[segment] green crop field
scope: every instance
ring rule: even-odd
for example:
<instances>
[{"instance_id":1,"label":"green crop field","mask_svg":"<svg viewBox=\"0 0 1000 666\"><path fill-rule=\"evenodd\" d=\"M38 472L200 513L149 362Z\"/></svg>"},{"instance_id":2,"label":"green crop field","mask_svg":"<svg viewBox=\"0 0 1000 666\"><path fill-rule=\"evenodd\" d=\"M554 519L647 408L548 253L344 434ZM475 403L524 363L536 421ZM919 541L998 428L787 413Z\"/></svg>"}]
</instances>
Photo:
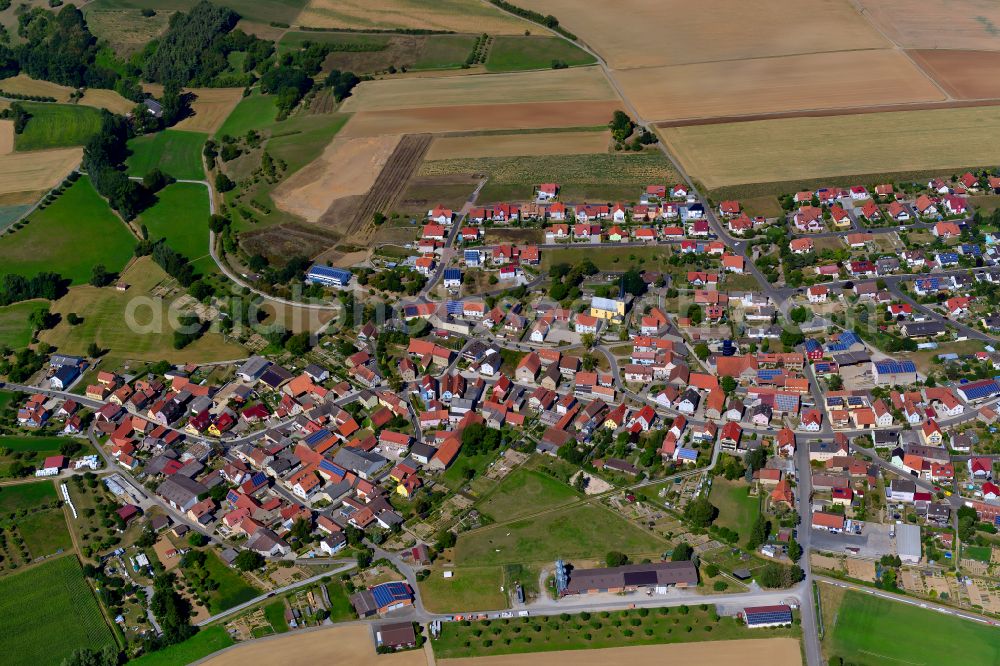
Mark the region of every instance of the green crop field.
<instances>
[{"instance_id":1,"label":"green crop field","mask_svg":"<svg viewBox=\"0 0 1000 666\"><path fill-rule=\"evenodd\" d=\"M207 134L174 130L168 130L158 133L137 137L129 142L128 146L132 154L127 159L129 175L142 177L154 168L158 168L177 179L203 180L205 178L202 159L202 148L207 138Z\"/></svg>"},{"instance_id":2,"label":"green crop field","mask_svg":"<svg viewBox=\"0 0 1000 666\"><path fill-rule=\"evenodd\" d=\"M87 106L45 103L23 102L23 106L31 116L23 132L15 137L15 147L17 151L28 151L61 147L82 146L95 134L100 130L102 113L99 109Z\"/></svg>"},{"instance_id":3,"label":"green crop field","mask_svg":"<svg viewBox=\"0 0 1000 666\"><path fill-rule=\"evenodd\" d=\"M114 645L115 639L103 617L94 594L85 579L76 556L58 558L17 574L0 579L0 636L4 637L4 663L13 666L33 666L59 663L80 648L100 649L107 645Z\"/></svg>"},{"instance_id":4,"label":"green crop field","mask_svg":"<svg viewBox=\"0 0 1000 666\"><path fill-rule=\"evenodd\" d=\"M202 273L215 272L217 268L209 253L209 233L208 226L209 210L208 191L203 185L192 183L174 183L157 193L158 202L142 213L138 221L146 226L151 240L165 238L170 247L184 255Z\"/></svg>"},{"instance_id":5,"label":"green crop field","mask_svg":"<svg viewBox=\"0 0 1000 666\"><path fill-rule=\"evenodd\" d=\"M45 271L53 271L76 285L90 280L93 266L101 262L110 271L121 270L132 255L136 239L97 193L88 177L82 177L46 208L32 214L27 225L18 231L0 236L0 266L3 271L29 276Z\"/></svg>"},{"instance_id":6,"label":"green crop field","mask_svg":"<svg viewBox=\"0 0 1000 666\"><path fill-rule=\"evenodd\" d=\"M175 666L179 664L191 664L213 653L233 645L234 641L223 625L216 625L201 630L191 638L181 643L173 645L161 650L145 654L129 662L130 666Z\"/></svg>"},{"instance_id":7,"label":"green crop field","mask_svg":"<svg viewBox=\"0 0 1000 666\"><path fill-rule=\"evenodd\" d=\"M47 502L57 500L55 485L50 481L40 481L35 483L18 484L0 487L0 515L4 515L21 508L29 508Z\"/></svg>"},{"instance_id":8,"label":"green crop field","mask_svg":"<svg viewBox=\"0 0 1000 666\"><path fill-rule=\"evenodd\" d=\"M423 176L438 176L462 174L486 174L490 178L477 200L484 203L530 199L536 186L543 182L556 182L561 184L561 195L564 200L599 202L621 200L626 202L637 201L647 184L676 181L678 177L668 159L659 150L639 153L620 152L577 155L539 155L526 159L522 157L502 157L438 160L425 162L417 174Z\"/></svg>"},{"instance_id":9,"label":"green crop field","mask_svg":"<svg viewBox=\"0 0 1000 666\"><path fill-rule=\"evenodd\" d=\"M471 35L436 35L427 39L416 60L413 65L413 69L440 69L461 67L468 57L477 38Z\"/></svg>"},{"instance_id":10,"label":"green crop field","mask_svg":"<svg viewBox=\"0 0 1000 666\"><path fill-rule=\"evenodd\" d=\"M500 589L504 582L502 568L498 566L490 567L460 567L447 569L453 572L452 578L444 578L443 573L445 569L437 568L432 569L428 577L419 583L421 599L430 612L441 613L493 610L507 608L508 598Z\"/></svg>"},{"instance_id":11,"label":"green crop field","mask_svg":"<svg viewBox=\"0 0 1000 666\"><path fill-rule=\"evenodd\" d=\"M549 562L561 557L603 560L607 552L614 550L624 552L637 562L642 556L655 557L661 555L668 547L666 543L637 527L605 508L591 504L583 506L575 506L512 522L495 525L461 534L456 545L456 562L462 566L480 566L516 563Z\"/></svg>"},{"instance_id":12,"label":"green crop field","mask_svg":"<svg viewBox=\"0 0 1000 666\"><path fill-rule=\"evenodd\" d=\"M558 480L536 471L523 468L519 468L507 475L478 505L479 510L497 521L509 520L571 502L581 496L574 489Z\"/></svg>"},{"instance_id":13,"label":"green crop field","mask_svg":"<svg viewBox=\"0 0 1000 666\"><path fill-rule=\"evenodd\" d=\"M739 533L741 543L747 540L754 523L760 512L759 498L747 496L748 487L744 482L728 481L720 477L715 477L710 495L710 502L719 509L719 515L714 524L723 527L727 527Z\"/></svg>"},{"instance_id":14,"label":"green crop field","mask_svg":"<svg viewBox=\"0 0 1000 666\"><path fill-rule=\"evenodd\" d=\"M32 327L29 321L30 314L35 310L44 309L46 305L45 301L34 300L14 304L4 307L0 307L0 345L5 345L15 349L27 346L32 337Z\"/></svg>"},{"instance_id":15,"label":"green crop field","mask_svg":"<svg viewBox=\"0 0 1000 666\"><path fill-rule=\"evenodd\" d=\"M380 34L345 32L292 31L284 34L278 44L278 52L282 53L303 47L307 42L331 45L333 49L342 48L348 45L364 48L355 52L375 52L383 50L389 46L393 38L392 34Z\"/></svg>"},{"instance_id":16,"label":"green crop field","mask_svg":"<svg viewBox=\"0 0 1000 666\"><path fill-rule=\"evenodd\" d=\"M826 628L829 644L829 654L857 664L919 664L952 663L974 666L986 666L1000 663L1000 642L997 628L905 604L884 599L854 591L847 591L836 613L835 626Z\"/></svg>"},{"instance_id":17,"label":"green crop field","mask_svg":"<svg viewBox=\"0 0 1000 666\"><path fill-rule=\"evenodd\" d=\"M217 135L243 136L251 129L258 131L275 124L277 112L275 97L271 95L263 95L256 91L239 102L219 129Z\"/></svg>"},{"instance_id":18,"label":"green crop field","mask_svg":"<svg viewBox=\"0 0 1000 666\"><path fill-rule=\"evenodd\" d=\"M569 66L588 65L597 61L594 57L565 39L553 37L500 35L495 38L485 64L488 71L499 72L550 68L554 61L560 61Z\"/></svg>"}]
</instances>

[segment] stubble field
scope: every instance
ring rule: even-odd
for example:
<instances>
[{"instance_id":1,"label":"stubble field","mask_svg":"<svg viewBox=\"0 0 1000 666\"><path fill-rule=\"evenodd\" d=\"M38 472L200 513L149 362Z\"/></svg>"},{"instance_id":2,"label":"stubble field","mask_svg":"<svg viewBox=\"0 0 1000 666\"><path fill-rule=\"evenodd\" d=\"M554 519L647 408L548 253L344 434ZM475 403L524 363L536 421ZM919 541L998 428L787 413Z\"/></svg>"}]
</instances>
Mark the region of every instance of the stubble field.
<instances>
[{"instance_id":1,"label":"stubble field","mask_svg":"<svg viewBox=\"0 0 1000 666\"><path fill-rule=\"evenodd\" d=\"M564 132L442 137L435 138L426 157L427 161L484 157L501 157L547 155L567 155L606 152L610 145L610 131L596 131Z\"/></svg>"},{"instance_id":2,"label":"stubble field","mask_svg":"<svg viewBox=\"0 0 1000 666\"><path fill-rule=\"evenodd\" d=\"M213 133L217 131L242 98L242 88L200 88L185 90L194 94L195 98L191 105L193 114L176 124L175 129L196 132Z\"/></svg>"},{"instance_id":3,"label":"stubble field","mask_svg":"<svg viewBox=\"0 0 1000 666\"><path fill-rule=\"evenodd\" d=\"M520 34L536 25L506 14L487 4L476 0L311 0L296 20L302 26L326 28L383 29L419 29L474 33L507 34Z\"/></svg>"},{"instance_id":4,"label":"stubble field","mask_svg":"<svg viewBox=\"0 0 1000 666\"><path fill-rule=\"evenodd\" d=\"M1000 4L991 0L921 0L917 3L910 0L859 0L868 18L891 39L903 48L964 49L980 49L987 50L1000 48Z\"/></svg>"},{"instance_id":5,"label":"stubble field","mask_svg":"<svg viewBox=\"0 0 1000 666\"><path fill-rule=\"evenodd\" d=\"M50 150L21 153L0 154L0 195L27 192L33 193L48 190L63 180L70 171L80 164L82 157L82 148L63 148Z\"/></svg>"}]
</instances>

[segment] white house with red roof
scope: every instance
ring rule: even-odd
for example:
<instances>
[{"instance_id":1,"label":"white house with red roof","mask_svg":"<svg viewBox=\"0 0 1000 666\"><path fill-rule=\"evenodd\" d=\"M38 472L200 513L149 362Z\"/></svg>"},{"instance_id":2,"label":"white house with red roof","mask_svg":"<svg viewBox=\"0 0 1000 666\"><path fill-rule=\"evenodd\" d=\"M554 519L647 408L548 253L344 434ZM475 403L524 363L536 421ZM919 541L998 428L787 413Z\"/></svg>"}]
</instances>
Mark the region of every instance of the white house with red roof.
<instances>
[{"instance_id":1,"label":"white house with red roof","mask_svg":"<svg viewBox=\"0 0 1000 666\"><path fill-rule=\"evenodd\" d=\"M539 200L549 200L553 199L558 195L559 185L555 183L544 183L539 186L537 195Z\"/></svg>"},{"instance_id":2,"label":"white house with red roof","mask_svg":"<svg viewBox=\"0 0 1000 666\"><path fill-rule=\"evenodd\" d=\"M445 225L451 225L454 213L451 209L448 209L438 204L434 209L428 211L428 218L433 221Z\"/></svg>"}]
</instances>

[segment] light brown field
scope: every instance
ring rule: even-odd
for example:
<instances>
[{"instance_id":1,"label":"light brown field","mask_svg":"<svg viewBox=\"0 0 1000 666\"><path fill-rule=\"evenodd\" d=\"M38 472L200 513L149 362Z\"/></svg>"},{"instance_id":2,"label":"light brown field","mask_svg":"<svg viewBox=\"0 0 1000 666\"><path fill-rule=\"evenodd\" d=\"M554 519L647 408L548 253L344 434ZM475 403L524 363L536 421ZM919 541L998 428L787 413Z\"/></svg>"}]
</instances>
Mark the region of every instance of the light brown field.
<instances>
[{"instance_id":1,"label":"light brown field","mask_svg":"<svg viewBox=\"0 0 1000 666\"><path fill-rule=\"evenodd\" d=\"M557 17L562 24L605 58L614 70L846 50L884 48L890 46L846 0L716 0L698 3L685 0L620 0L604 3L588 3L583 12L579 0L520 0L515 4ZM625 16L629 28L615 29Z\"/></svg>"},{"instance_id":2,"label":"light brown field","mask_svg":"<svg viewBox=\"0 0 1000 666\"><path fill-rule=\"evenodd\" d=\"M730 666L735 663L747 666L799 666L802 662L798 640L791 638L764 638L753 639L639 646L616 648L529 653L458 659L438 660L444 666L605 666L609 664L629 664L633 666L659 666L670 663L697 664L701 666Z\"/></svg>"},{"instance_id":3,"label":"light brown field","mask_svg":"<svg viewBox=\"0 0 1000 666\"><path fill-rule=\"evenodd\" d=\"M915 50L907 52L921 68L931 76L954 98L967 100L1000 98L1000 79L995 75L1000 69L1000 52L985 51L943 50Z\"/></svg>"},{"instance_id":4,"label":"light brown field","mask_svg":"<svg viewBox=\"0 0 1000 666\"><path fill-rule=\"evenodd\" d=\"M610 131L583 131L579 132L536 133L474 136L436 137L425 159L429 161L467 158L545 155L562 155L600 153L608 150L611 139Z\"/></svg>"},{"instance_id":5,"label":"light brown field","mask_svg":"<svg viewBox=\"0 0 1000 666\"><path fill-rule=\"evenodd\" d=\"M251 641L225 651L202 662L206 666L245 666L249 664L272 663L324 663L347 664L354 666L425 666L427 662L423 650L416 650L387 655L376 655L370 625L358 623L305 632L299 631L274 637Z\"/></svg>"},{"instance_id":6,"label":"light brown field","mask_svg":"<svg viewBox=\"0 0 1000 666\"><path fill-rule=\"evenodd\" d=\"M303 26L329 28L372 28L389 29L408 28L496 34L523 34L524 30L545 31L537 25L508 15L485 3L477 0L437 0L430 2L423 0L312 0L299 15L296 23Z\"/></svg>"},{"instance_id":7,"label":"light brown field","mask_svg":"<svg viewBox=\"0 0 1000 666\"><path fill-rule=\"evenodd\" d=\"M363 195L370 189L401 138L400 134L381 136L344 139L336 137L318 158L296 173L276 188L272 196L276 205L284 211L297 215L310 222L317 222L335 200L348 196Z\"/></svg>"},{"instance_id":8,"label":"light brown field","mask_svg":"<svg viewBox=\"0 0 1000 666\"><path fill-rule=\"evenodd\" d=\"M509 103L514 100L539 102L554 101L603 101L616 99L616 95L600 69L595 66L567 69L512 73L412 79L389 79L364 82L357 86L342 108L345 112L434 107L464 104L488 105Z\"/></svg>"},{"instance_id":9,"label":"light brown field","mask_svg":"<svg viewBox=\"0 0 1000 666\"><path fill-rule=\"evenodd\" d=\"M610 120L614 111L623 107L619 101L602 101L598 102L549 102L514 104L498 104L486 106L470 105L391 110L365 111L356 113L340 132L338 136L370 136L388 133L439 133L501 129L540 129L556 127L577 127L594 126L606 123Z\"/></svg>"},{"instance_id":10,"label":"light brown field","mask_svg":"<svg viewBox=\"0 0 1000 666\"><path fill-rule=\"evenodd\" d=\"M194 94L196 98L191 105L194 115L186 118L176 125L175 129L201 132L214 133L222 124L242 98L242 88L195 88L184 90Z\"/></svg>"},{"instance_id":11,"label":"light brown field","mask_svg":"<svg viewBox=\"0 0 1000 666\"><path fill-rule=\"evenodd\" d=\"M688 173L711 189L727 185L800 180L829 176L939 169L949 173L952 168L1000 163L1000 105L963 108L877 113L824 117L806 117L666 128L659 132Z\"/></svg>"},{"instance_id":12,"label":"light brown field","mask_svg":"<svg viewBox=\"0 0 1000 666\"><path fill-rule=\"evenodd\" d=\"M758 114L858 107L943 100L945 96L902 54L896 51L881 50L828 53L675 66L662 68L620 71L616 73L617 80L642 117L658 121L716 117L747 116ZM844 84L827 86L819 84L828 74Z\"/></svg>"},{"instance_id":13,"label":"light brown field","mask_svg":"<svg viewBox=\"0 0 1000 666\"><path fill-rule=\"evenodd\" d=\"M153 17L143 17L140 9L86 9L86 19L88 27L99 40L106 40L118 56L126 56L142 49L146 43L159 37L166 29L174 11L166 9L158 9Z\"/></svg>"},{"instance_id":14,"label":"light brown field","mask_svg":"<svg viewBox=\"0 0 1000 666\"><path fill-rule=\"evenodd\" d=\"M992 0L908 0L858 0L858 4L863 6L866 16L892 40L904 48L1000 49L1000 4Z\"/></svg>"},{"instance_id":15,"label":"light brown field","mask_svg":"<svg viewBox=\"0 0 1000 666\"><path fill-rule=\"evenodd\" d=\"M58 184L73 169L79 164L82 158L82 148L69 148L6 154L0 156L0 194L7 194L48 190Z\"/></svg>"},{"instance_id":16,"label":"light brown field","mask_svg":"<svg viewBox=\"0 0 1000 666\"><path fill-rule=\"evenodd\" d=\"M113 90L101 89L87 89L84 95L79 102L82 105L106 109L116 114L123 115L132 110L137 104L123 97Z\"/></svg>"},{"instance_id":17,"label":"light brown field","mask_svg":"<svg viewBox=\"0 0 1000 666\"><path fill-rule=\"evenodd\" d=\"M19 74L15 77L0 80L0 90L17 94L24 95L53 97L59 102L67 102L74 89L46 81L36 80L24 74Z\"/></svg>"},{"instance_id":18,"label":"light brown field","mask_svg":"<svg viewBox=\"0 0 1000 666\"><path fill-rule=\"evenodd\" d=\"M7 120L0 120L0 156L5 156L14 152L14 134L13 121Z\"/></svg>"}]
</instances>

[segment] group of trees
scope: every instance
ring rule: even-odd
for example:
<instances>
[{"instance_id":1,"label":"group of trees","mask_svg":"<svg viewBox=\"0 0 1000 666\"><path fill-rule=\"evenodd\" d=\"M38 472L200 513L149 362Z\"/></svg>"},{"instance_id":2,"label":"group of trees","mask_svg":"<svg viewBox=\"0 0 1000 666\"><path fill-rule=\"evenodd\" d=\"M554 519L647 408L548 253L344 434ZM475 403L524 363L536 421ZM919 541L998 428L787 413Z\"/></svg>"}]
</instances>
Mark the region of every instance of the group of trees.
<instances>
[{"instance_id":1,"label":"group of trees","mask_svg":"<svg viewBox=\"0 0 1000 666\"><path fill-rule=\"evenodd\" d=\"M127 142L130 135L129 123L122 117L103 111L100 131L89 140L84 149L83 163L96 190L108 200L109 205L127 220L134 219L138 214L150 201L151 196L142 184L131 180L120 167L127 155Z\"/></svg>"},{"instance_id":2,"label":"group of trees","mask_svg":"<svg viewBox=\"0 0 1000 666\"><path fill-rule=\"evenodd\" d=\"M168 30L159 41L152 42L146 47L143 75L149 81L179 85L196 85L209 84L215 76L228 68L227 51L223 39L235 26L240 16L230 9L202 0L187 13L179 12L173 15Z\"/></svg>"},{"instance_id":3,"label":"group of trees","mask_svg":"<svg viewBox=\"0 0 1000 666\"><path fill-rule=\"evenodd\" d=\"M4 274L0 281L0 306L5 306L16 302L38 298L50 300L56 300L62 296L65 291L64 281L60 275L50 272L43 272L29 278L16 274Z\"/></svg>"},{"instance_id":4,"label":"group of trees","mask_svg":"<svg viewBox=\"0 0 1000 666\"><path fill-rule=\"evenodd\" d=\"M170 573L164 573L157 576L154 580L154 594L150 602L150 608L154 614L163 632L161 637L147 645L148 650L181 642L197 633L197 628L190 625L191 604L174 589L174 575Z\"/></svg>"}]
</instances>

